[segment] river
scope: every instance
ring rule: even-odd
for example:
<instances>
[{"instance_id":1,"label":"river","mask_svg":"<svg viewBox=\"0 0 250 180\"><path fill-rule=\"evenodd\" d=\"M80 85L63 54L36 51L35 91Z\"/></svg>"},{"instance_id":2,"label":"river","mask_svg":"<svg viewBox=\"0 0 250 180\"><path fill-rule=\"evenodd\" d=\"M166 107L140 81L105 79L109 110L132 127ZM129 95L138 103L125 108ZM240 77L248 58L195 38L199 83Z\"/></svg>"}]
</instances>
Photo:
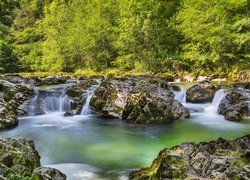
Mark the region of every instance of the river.
<instances>
[{"instance_id":1,"label":"river","mask_svg":"<svg viewBox=\"0 0 250 180\"><path fill-rule=\"evenodd\" d=\"M117 119L103 119L91 114L89 114L89 104L85 104L82 112L88 112L72 117L63 117L64 111L70 109L66 98L61 88L62 95L57 98L50 97L44 100L44 108L46 113L42 115L35 115L31 113L27 116L19 118L20 122L16 128L6 131L1 132L0 136L11 137L25 138L34 140L36 148L41 157L41 162L43 166L55 167L65 173L69 180L90 179L127 179L129 172L133 169L149 166L160 150L166 147L171 147L182 142L196 142L214 140L220 137L228 139L233 139L250 133L250 119L247 118L239 123L227 121L221 116L216 113L218 103L224 94L223 90L218 90L212 103L202 104L193 104L185 102L185 89L178 93L175 93L175 97L186 106L193 109L190 119L178 120L170 124L162 125L141 125L127 124ZM88 92L90 99L92 94ZM89 103L89 99L85 102Z\"/></svg>"}]
</instances>

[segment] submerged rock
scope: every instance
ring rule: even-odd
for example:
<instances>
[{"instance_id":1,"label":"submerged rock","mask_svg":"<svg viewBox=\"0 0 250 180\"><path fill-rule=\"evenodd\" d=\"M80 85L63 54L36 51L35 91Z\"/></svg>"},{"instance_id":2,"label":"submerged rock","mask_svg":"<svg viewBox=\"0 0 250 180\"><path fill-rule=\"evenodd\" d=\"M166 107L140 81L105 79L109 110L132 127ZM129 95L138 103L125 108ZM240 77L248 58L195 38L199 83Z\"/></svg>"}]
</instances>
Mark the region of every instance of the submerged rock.
<instances>
[{"instance_id":1,"label":"submerged rock","mask_svg":"<svg viewBox=\"0 0 250 180\"><path fill-rule=\"evenodd\" d=\"M209 142L203 142L198 144L192 143L184 143L178 146L173 147L169 149L167 148L162 150L154 161L150 167L141 169L140 170L132 171L129 176L129 179L133 180L152 179L250 179L249 167L250 169L249 161L250 135L248 135L237 139L233 141L228 141L224 139L220 138L218 140Z\"/></svg>"},{"instance_id":2,"label":"submerged rock","mask_svg":"<svg viewBox=\"0 0 250 180\"><path fill-rule=\"evenodd\" d=\"M226 120L234 121L238 121L242 120L242 117L244 117L248 116L249 111L248 107L249 105L247 99L242 94L238 92L233 91L229 93L222 99L222 100L219 105L218 112L219 114L224 115Z\"/></svg>"},{"instance_id":3,"label":"submerged rock","mask_svg":"<svg viewBox=\"0 0 250 180\"><path fill-rule=\"evenodd\" d=\"M215 94L216 90L215 86L213 85L208 81L202 81L194 85L187 89L186 94L186 102L197 103L203 103L212 102L213 98Z\"/></svg>"},{"instance_id":4,"label":"submerged rock","mask_svg":"<svg viewBox=\"0 0 250 180\"><path fill-rule=\"evenodd\" d=\"M109 79L102 82L100 86L96 91L91 101L91 105L96 113L104 117L113 117L122 119L127 122L134 123L151 123L168 122L176 119L189 117L189 111L176 100L175 101L174 96L170 89L170 87L167 82L163 79L159 78L150 78L146 79L142 78L123 78L121 79Z\"/></svg>"},{"instance_id":5,"label":"submerged rock","mask_svg":"<svg viewBox=\"0 0 250 180\"><path fill-rule=\"evenodd\" d=\"M48 179L56 179L55 176L59 179L66 179L66 176L62 173L57 170L49 168L39 168L41 164L40 163L40 157L34 146L34 145L33 141L22 139L4 138L0 138L0 179L39 179L43 180ZM39 177L38 174L42 174ZM47 178L47 177L51 177L52 178ZM40 169L35 169L38 168Z\"/></svg>"}]
</instances>

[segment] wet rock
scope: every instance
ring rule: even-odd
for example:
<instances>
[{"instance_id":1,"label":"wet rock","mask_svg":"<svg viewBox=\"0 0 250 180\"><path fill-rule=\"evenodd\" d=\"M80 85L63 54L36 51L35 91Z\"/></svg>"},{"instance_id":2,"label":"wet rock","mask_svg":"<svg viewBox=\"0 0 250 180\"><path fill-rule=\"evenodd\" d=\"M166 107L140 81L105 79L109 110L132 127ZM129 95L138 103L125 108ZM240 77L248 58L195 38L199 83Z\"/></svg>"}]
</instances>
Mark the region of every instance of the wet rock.
<instances>
[{"instance_id":1,"label":"wet rock","mask_svg":"<svg viewBox=\"0 0 250 180\"><path fill-rule=\"evenodd\" d=\"M71 110L66 112L65 111L64 116L69 116L67 117L72 116L73 116L77 114L78 112L78 110Z\"/></svg>"},{"instance_id":2,"label":"wet rock","mask_svg":"<svg viewBox=\"0 0 250 180\"><path fill-rule=\"evenodd\" d=\"M9 129L18 125L18 120L17 116L12 110L9 106L7 102L3 101L1 102L0 103L0 130L7 129Z\"/></svg>"},{"instance_id":3,"label":"wet rock","mask_svg":"<svg viewBox=\"0 0 250 180\"><path fill-rule=\"evenodd\" d=\"M232 91L225 96L220 103L218 110L218 113L224 116L226 120L234 121L238 121L242 120L242 117L248 116L248 107L249 105L247 99L242 94L238 92Z\"/></svg>"},{"instance_id":4,"label":"wet rock","mask_svg":"<svg viewBox=\"0 0 250 180\"><path fill-rule=\"evenodd\" d=\"M72 110L68 112L65 113L65 116L72 116L80 113L84 104L86 100L87 94L87 92L90 87L98 84L98 81L94 79L89 79L81 82L81 84L74 85L70 87L66 90L66 95L70 98L71 104L71 106Z\"/></svg>"},{"instance_id":5,"label":"wet rock","mask_svg":"<svg viewBox=\"0 0 250 180\"><path fill-rule=\"evenodd\" d=\"M233 88L241 88L250 90L250 82L242 82L240 83L235 83L230 86Z\"/></svg>"},{"instance_id":6,"label":"wet rock","mask_svg":"<svg viewBox=\"0 0 250 180\"><path fill-rule=\"evenodd\" d=\"M187 89L186 94L186 100L187 102L196 103L201 103L212 102L213 98L215 94L216 90L215 86L213 85L208 81L203 81L201 82L200 82Z\"/></svg>"},{"instance_id":7,"label":"wet rock","mask_svg":"<svg viewBox=\"0 0 250 180\"><path fill-rule=\"evenodd\" d=\"M7 74L4 78L6 79L0 79L0 130L7 129L14 127L18 124L17 114L18 115L25 113L22 108L22 105L34 92L31 84L29 84L28 80L19 76L7 76Z\"/></svg>"},{"instance_id":8,"label":"wet rock","mask_svg":"<svg viewBox=\"0 0 250 180\"><path fill-rule=\"evenodd\" d=\"M32 177L38 180L66 180L66 175L59 171L59 170L52 168L44 167L40 167L36 169L33 172Z\"/></svg>"},{"instance_id":9,"label":"wet rock","mask_svg":"<svg viewBox=\"0 0 250 180\"><path fill-rule=\"evenodd\" d=\"M167 82L163 79L159 78L146 79L134 78L125 78L121 79L111 79L103 81L100 86L96 91L91 101L91 105L96 113L104 117L113 117L122 119L127 122L132 123L158 123L169 122L175 119L184 118L189 117L189 111L174 99L174 94L170 91L170 87Z\"/></svg>"},{"instance_id":10,"label":"wet rock","mask_svg":"<svg viewBox=\"0 0 250 180\"><path fill-rule=\"evenodd\" d=\"M129 176L129 179L197 179L249 179L250 177L249 169L250 169L248 158L245 152L248 151L250 144L250 135L248 135L237 139L233 141L228 141L224 139L220 138L218 140L209 142L203 142L198 144L192 143L186 143L170 148L163 149L159 154L150 167L141 169L140 170L132 171Z\"/></svg>"},{"instance_id":11,"label":"wet rock","mask_svg":"<svg viewBox=\"0 0 250 180\"><path fill-rule=\"evenodd\" d=\"M3 179L37 179L35 178L41 179L45 179L50 176L52 180L53 179L63 177L65 180L65 175L64 175L60 172L57 170L49 168L39 168L40 166L40 157L34 146L34 145L33 141L22 139L4 138L0 138L0 178ZM40 173L42 178L40 178L38 177L41 177L36 175ZM38 168L40 169L35 169Z\"/></svg>"},{"instance_id":12,"label":"wet rock","mask_svg":"<svg viewBox=\"0 0 250 180\"><path fill-rule=\"evenodd\" d=\"M40 166L40 157L35 149L33 141L29 141L22 139L19 140L10 138L1 138L0 141L0 163L3 169L0 174L4 177L8 177L9 178L16 175L24 176L28 176L31 175L34 169Z\"/></svg>"},{"instance_id":13,"label":"wet rock","mask_svg":"<svg viewBox=\"0 0 250 180\"><path fill-rule=\"evenodd\" d=\"M176 85L173 85L171 86L173 91L177 91L177 92L181 91L181 87Z\"/></svg>"},{"instance_id":14,"label":"wet rock","mask_svg":"<svg viewBox=\"0 0 250 180\"><path fill-rule=\"evenodd\" d=\"M3 79L12 83L21 85L22 86L31 87L29 86L34 86L34 81L31 80L31 79L23 77L23 76L16 74L5 74L2 79Z\"/></svg>"},{"instance_id":15,"label":"wet rock","mask_svg":"<svg viewBox=\"0 0 250 180\"><path fill-rule=\"evenodd\" d=\"M40 84L43 85L50 85L63 84L67 82L67 79L62 77L57 76L53 77L54 76L50 76L46 77L44 80L43 78Z\"/></svg>"}]
</instances>

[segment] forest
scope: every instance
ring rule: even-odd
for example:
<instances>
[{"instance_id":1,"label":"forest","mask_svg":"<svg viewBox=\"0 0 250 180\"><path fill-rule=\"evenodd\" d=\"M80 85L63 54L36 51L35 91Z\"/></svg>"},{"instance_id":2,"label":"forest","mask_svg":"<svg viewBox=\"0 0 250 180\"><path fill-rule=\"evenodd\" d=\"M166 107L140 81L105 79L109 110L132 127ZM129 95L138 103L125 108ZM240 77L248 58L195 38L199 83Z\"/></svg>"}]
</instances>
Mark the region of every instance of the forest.
<instances>
[{"instance_id":1,"label":"forest","mask_svg":"<svg viewBox=\"0 0 250 180\"><path fill-rule=\"evenodd\" d=\"M0 69L2 73L25 72L66 72L89 71L99 72L109 70L119 71L150 72L155 73L181 71L207 73L242 71L250 69L250 34L249 3L245 0L125 0L0 0Z\"/></svg>"}]
</instances>

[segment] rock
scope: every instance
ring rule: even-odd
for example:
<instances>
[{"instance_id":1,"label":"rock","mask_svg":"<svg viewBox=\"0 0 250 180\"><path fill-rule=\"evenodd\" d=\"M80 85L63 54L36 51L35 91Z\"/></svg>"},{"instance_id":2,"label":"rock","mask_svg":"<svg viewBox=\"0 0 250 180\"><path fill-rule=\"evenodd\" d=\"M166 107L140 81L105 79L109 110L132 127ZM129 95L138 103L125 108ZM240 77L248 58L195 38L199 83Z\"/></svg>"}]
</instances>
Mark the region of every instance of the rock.
<instances>
[{"instance_id":1,"label":"rock","mask_svg":"<svg viewBox=\"0 0 250 180\"><path fill-rule=\"evenodd\" d=\"M215 94L216 90L215 86L213 85L208 81L202 81L194 85L187 89L186 94L186 102L197 103L203 103L212 102L213 98Z\"/></svg>"},{"instance_id":2,"label":"rock","mask_svg":"<svg viewBox=\"0 0 250 180\"><path fill-rule=\"evenodd\" d=\"M181 91L181 87L176 85L173 85L171 86L173 91L177 91L177 92Z\"/></svg>"},{"instance_id":3,"label":"rock","mask_svg":"<svg viewBox=\"0 0 250 180\"><path fill-rule=\"evenodd\" d=\"M23 76L16 74L5 74L3 78L5 80L15 84L20 84L18 85L29 87L34 86L34 81L31 80L31 79L23 77Z\"/></svg>"},{"instance_id":4,"label":"rock","mask_svg":"<svg viewBox=\"0 0 250 180\"><path fill-rule=\"evenodd\" d=\"M227 120L234 121L238 121L242 120L242 117L244 117L248 116L248 107L249 105L247 99L242 94L238 92L232 91L233 92L229 92L221 101L219 105L218 112L219 114L224 115L225 119Z\"/></svg>"},{"instance_id":5,"label":"rock","mask_svg":"<svg viewBox=\"0 0 250 180\"><path fill-rule=\"evenodd\" d=\"M40 167L36 169L33 172L32 176L34 179L41 180L66 180L66 175L59 171L59 170L52 168L44 167Z\"/></svg>"},{"instance_id":6,"label":"rock","mask_svg":"<svg viewBox=\"0 0 250 180\"><path fill-rule=\"evenodd\" d=\"M194 82L195 78L196 77L192 77L188 75L185 76L181 79L184 81L190 82Z\"/></svg>"},{"instance_id":7,"label":"rock","mask_svg":"<svg viewBox=\"0 0 250 180\"><path fill-rule=\"evenodd\" d=\"M250 90L250 82L243 82L239 83L235 83L230 86L233 88L241 88L245 89Z\"/></svg>"},{"instance_id":8,"label":"rock","mask_svg":"<svg viewBox=\"0 0 250 180\"><path fill-rule=\"evenodd\" d=\"M10 117L10 113L12 118L15 115L21 115L26 113L24 109L21 108L23 108L22 104L29 99L29 97L33 95L34 93L33 86L31 83L30 85L28 80L23 78L20 76L5 76L6 79L10 79L10 81L0 79L0 89L1 93L0 95L1 107L6 107L2 109L5 109L6 116ZM3 112L0 116L0 121L4 122L6 120L1 120L1 118L4 118ZM16 123L14 123L15 127Z\"/></svg>"},{"instance_id":9,"label":"rock","mask_svg":"<svg viewBox=\"0 0 250 180\"><path fill-rule=\"evenodd\" d=\"M92 79L88 79L83 81L82 80L81 84L74 85L70 87L66 90L66 94L69 98L71 102L71 106L72 110L63 114L66 116L72 116L80 113L84 104L86 100L87 95L87 91L90 87L98 84L97 80Z\"/></svg>"},{"instance_id":10,"label":"rock","mask_svg":"<svg viewBox=\"0 0 250 180\"><path fill-rule=\"evenodd\" d=\"M0 130L7 129L17 126L18 122L17 116L22 115L27 113L27 111L23 105L29 98L30 97L34 94L33 85L30 80L21 76L17 75L12 75L8 74L1 77L4 79L0 79L0 89L1 93L0 94Z\"/></svg>"},{"instance_id":11,"label":"rock","mask_svg":"<svg viewBox=\"0 0 250 180\"><path fill-rule=\"evenodd\" d=\"M18 121L17 116L21 111L20 107L33 93L32 85L30 84L29 83L27 79L20 77L22 76L17 76L5 75L4 78L6 79L0 79L0 92L1 90L0 97L0 130L7 129L14 127L18 125Z\"/></svg>"},{"instance_id":12,"label":"rock","mask_svg":"<svg viewBox=\"0 0 250 180\"><path fill-rule=\"evenodd\" d=\"M48 180L57 179L66 179L65 175L59 171L55 169L51 168L40 168L40 157L38 153L35 148L33 141L22 139L4 138L0 138L0 179L39 179L44 180L47 178Z\"/></svg>"},{"instance_id":13,"label":"rock","mask_svg":"<svg viewBox=\"0 0 250 180\"><path fill-rule=\"evenodd\" d=\"M170 89L170 87L167 82L163 79L159 78L151 78L147 79L141 78L124 78L120 79L110 79L103 81L99 87L96 91L91 101L92 106L94 111L98 114L104 117L113 117L122 119L127 122L132 123L156 123L169 122L175 119L184 118L189 117L189 111L174 99L174 96Z\"/></svg>"},{"instance_id":14,"label":"rock","mask_svg":"<svg viewBox=\"0 0 250 180\"><path fill-rule=\"evenodd\" d=\"M198 144L192 143L184 143L178 146L173 147L169 149L167 148L162 150L154 161L150 167L137 170L131 172L128 179L138 179L136 180L145 179L250 179L250 169L248 156L245 152L249 150L250 146L250 134L232 141L228 141L224 139L220 138L218 140L209 142L203 142Z\"/></svg>"},{"instance_id":15,"label":"rock","mask_svg":"<svg viewBox=\"0 0 250 180\"><path fill-rule=\"evenodd\" d=\"M18 140L19 139L5 138L1 138L0 141L0 163L2 171L0 171L1 176L6 177L11 179L11 177L18 175L25 177L26 176L30 176L35 168L39 167L40 165L40 157L36 150L35 149L33 141L30 141L22 139Z\"/></svg>"},{"instance_id":16,"label":"rock","mask_svg":"<svg viewBox=\"0 0 250 180\"><path fill-rule=\"evenodd\" d=\"M63 84L67 82L67 79L62 77L56 76L55 77L51 76L47 76L46 78L41 80L40 85L50 85Z\"/></svg>"},{"instance_id":17,"label":"rock","mask_svg":"<svg viewBox=\"0 0 250 180\"><path fill-rule=\"evenodd\" d=\"M7 102L3 101L1 102L0 103L0 130L7 129L9 129L18 125L18 119L16 114L12 111Z\"/></svg>"},{"instance_id":18,"label":"rock","mask_svg":"<svg viewBox=\"0 0 250 180\"><path fill-rule=\"evenodd\" d=\"M73 116L77 114L78 112L77 108L76 110L71 110L64 113L64 116Z\"/></svg>"},{"instance_id":19,"label":"rock","mask_svg":"<svg viewBox=\"0 0 250 180\"><path fill-rule=\"evenodd\" d=\"M196 79L197 82L208 81L209 81L210 78L206 76L198 76Z\"/></svg>"}]
</instances>

